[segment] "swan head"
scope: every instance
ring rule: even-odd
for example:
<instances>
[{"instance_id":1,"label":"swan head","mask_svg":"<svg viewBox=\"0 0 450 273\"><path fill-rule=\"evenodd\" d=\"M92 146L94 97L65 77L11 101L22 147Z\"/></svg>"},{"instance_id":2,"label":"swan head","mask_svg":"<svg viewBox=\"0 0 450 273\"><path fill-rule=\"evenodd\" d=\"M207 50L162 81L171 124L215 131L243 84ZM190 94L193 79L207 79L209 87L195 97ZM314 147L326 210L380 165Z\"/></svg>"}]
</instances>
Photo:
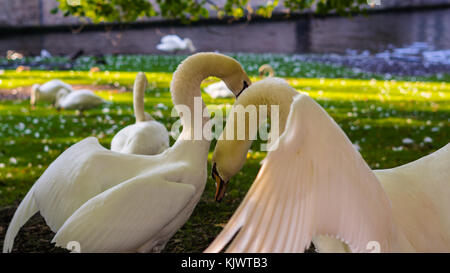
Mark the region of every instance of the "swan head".
<instances>
[{"instance_id":1,"label":"swan head","mask_svg":"<svg viewBox=\"0 0 450 273\"><path fill-rule=\"evenodd\" d=\"M224 62L221 63L221 69L223 73L220 73L219 77L221 78L228 88L234 94L237 99L245 89L251 85L251 81L239 62L234 59L230 57L226 56L227 57Z\"/></svg>"},{"instance_id":2,"label":"swan head","mask_svg":"<svg viewBox=\"0 0 450 273\"><path fill-rule=\"evenodd\" d=\"M188 50L192 53L194 53L196 50L195 46L193 44L192 40L188 38L186 38L182 41L184 41Z\"/></svg>"},{"instance_id":3,"label":"swan head","mask_svg":"<svg viewBox=\"0 0 450 273\"><path fill-rule=\"evenodd\" d=\"M35 105L39 98L40 88L40 84L35 84L32 86L30 98L30 102L31 106L35 106Z\"/></svg>"},{"instance_id":4,"label":"swan head","mask_svg":"<svg viewBox=\"0 0 450 273\"><path fill-rule=\"evenodd\" d=\"M246 160L247 153L249 148L249 143L246 141L221 140L219 146L219 140L216 146L212 159L212 171L211 175L216 184L216 188L215 199L218 203L222 200L225 195L226 189L229 182L232 177L241 170Z\"/></svg>"},{"instance_id":5,"label":"swan head","mask_svg":"<svg viewBox=\"0 0 450 273\"><path fill-rule=\"evenodd\" d=\"M273 77L275 74L274 69L268 64L264 64L260 66L258 70L260 78L261 77L266 77L267 74L269 77Z\"/></svg>"}]
</instances>

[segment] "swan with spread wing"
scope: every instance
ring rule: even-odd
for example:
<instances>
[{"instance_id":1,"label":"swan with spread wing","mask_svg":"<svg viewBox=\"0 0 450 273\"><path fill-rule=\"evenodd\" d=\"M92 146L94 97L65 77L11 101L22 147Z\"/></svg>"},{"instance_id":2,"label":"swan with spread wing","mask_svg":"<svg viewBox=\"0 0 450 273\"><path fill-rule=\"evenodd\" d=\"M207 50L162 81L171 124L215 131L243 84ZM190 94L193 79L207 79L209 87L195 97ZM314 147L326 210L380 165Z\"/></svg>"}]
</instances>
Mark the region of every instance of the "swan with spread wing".
<instances>
[{"instance_id":1,"label":"swan with spread wing","mask_svg":"<svg viewBox=\"0 0 450 273\"><path fill-rule=\"evenodd\" d=\"M411 163L393 169L372 171L336 122L309 96L298 93L281 79L266 79L252 84L237 100L235 105L280 105L279 126L282 133L278 139L272 139L271 147L253 184L239 207L222 231L205 252L218 252L228 244L227 252L303 252L313 241L319 252L369 252L368 246L376 245L381 252L449 252L450 246L450 144L431 154ZM216 200L220 201L224 195L229 179L241 169L246 159L246 154L252 142L247 130L245 140L234 140L227 138L227 127L236 125L229 119L234 113L235 106L230 114L221 139L217 143L213 157L213 177L217 183Z\"/></svg>"}]
</instances>

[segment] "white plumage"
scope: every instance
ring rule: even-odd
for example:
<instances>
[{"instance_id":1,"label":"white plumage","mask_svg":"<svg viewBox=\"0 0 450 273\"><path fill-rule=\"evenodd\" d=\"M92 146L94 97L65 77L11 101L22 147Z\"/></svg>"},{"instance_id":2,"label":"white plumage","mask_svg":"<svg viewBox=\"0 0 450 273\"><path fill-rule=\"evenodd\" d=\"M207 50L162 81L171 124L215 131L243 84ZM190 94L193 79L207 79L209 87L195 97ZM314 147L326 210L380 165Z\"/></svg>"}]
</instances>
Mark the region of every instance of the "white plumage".
<instances>
[{"instance_id":1,"label":"white plumage","mask_svg":"<svg viewBox=\"0 0 450 273\"><path fill-rule=\"evenodd\" d=\"M109 102L100 97L90 90L86 89L77 90L69 93L66 89L62 89L57 93L56 98L55 107L59 108L68 109L84 110L93 108L105 103L109 103Z\"/></svg>"},{"instance_id":2,"label":"white plumage","mask_svg":"<svg viewBox=\"0 0 450 273\"><path fill-rule=\"evenodd\" d=\"M204 91L212 98L222 98L231 97L234 95L233 94L226 85L225 82L221 81L219 81L211 84L204 88Z\"/></svg>"},{"instance_id":3,"label":"white plumage","mask_svg":"<svg viewBox=\"0 0 450 273\"><path fill-rule=\"evenodd\" d=\"M221 233L205 252L218 252L231 241L227 252L303 252L313 239L319 251L341 251L366 252L373 241L379 243L381 252L448 252L450 248L450 144L433 154L399 168L373 172L353 146L343 131L319 105L306 95L294 95L294 90L287 84L271 78L256 83L240 96L236 104L248 105L273 104L280 103L280 111L290 107L289 114L280 113L280 130L284 131L275 143L277 148L269 152L257 177L243 201ZM243 166L237 162L243 161L251 141L234 141L218 140L213 158L218 177L226 181ZM346 245L322 235L329 235L347 243ZM280 102L280 96L290 98ZM287 116L287 124L283 123Z\"/></svg>"},{"instance_id":4,"label":"white plumage","mask_svg":"<svg viewBox=\"0 0 450 273\"><path fill-rule=\"evenodd\" d=\"M31 93L30 100L31 105L35 105L38 101L46 101L51 103L55 103L57 93L62 89L62 90L66 90L68 93L73 91L72 87L68 84L60 80L56 79L47 82L41 85L39 84L34 84L32 87Z\"/></svg>"},{"instance_id":5,"label":"white plumage","mask_svg":"<svg viewBox=\"0 0 450 273\"><path fill-rule=\"evenodd\" d=\"M133 90L134 104L134 108L136 123L128 126L120 130L113 138L111 144L111 151L134 154L150 155L159 154L169 147L169 135L167 130L164 125L154 120L149 114L144 112L144 95L147 82L146 76L143 72L139 72L136 77Z\"/></svg>"},{"instance_id":6,"label":"white plumage","mask_svg":"<svg viewBox=\"0 0 450 273\"><path fill-rule=\"evenodd\" d=\"M175 35L166 35L161 38L161 42L157 45L157 49L163 51L171 53L184 50L188 50L192 53L196 51L196 49L193 44L192 40L188 38L181 39L179 36Z\"/></svg>"},{"instance_id":7,"label":"white plumage","mask_svg":"<svg viewBox=\"0 0 450 273\"><path fill-rule=\"evenodd\" d=\"M39 211L50 227L56 234L52 241L63 248L71 241L79 242L82 252L99 252L160 251L177 230L186 222L200 198L206 182L207 159L210 143L209 139L191 140L192 127L188 126L189 116L183 115L181 119L183 126L182 133L174 145L160 154L151 156L118 153L101 147L96 138L87 138L73 145L59 156L48 168L33 186L19 206L8 228L4 244L3 251L8 253L12 249L14 238L22 225L34 214ZM192 111L194 97L201 99L200 83L202 79L193 77L193 75L214 76L221 75L229 80L236 93L242 91L242 83L249 80L239 63L227 56L209 53L201 53L189 57L177 68L170 86L175 105L188 105ZM203 123L207 121L209 117L204 117ZM210 64L205 68L204 63Z\"/></svg>"}]
</instances>

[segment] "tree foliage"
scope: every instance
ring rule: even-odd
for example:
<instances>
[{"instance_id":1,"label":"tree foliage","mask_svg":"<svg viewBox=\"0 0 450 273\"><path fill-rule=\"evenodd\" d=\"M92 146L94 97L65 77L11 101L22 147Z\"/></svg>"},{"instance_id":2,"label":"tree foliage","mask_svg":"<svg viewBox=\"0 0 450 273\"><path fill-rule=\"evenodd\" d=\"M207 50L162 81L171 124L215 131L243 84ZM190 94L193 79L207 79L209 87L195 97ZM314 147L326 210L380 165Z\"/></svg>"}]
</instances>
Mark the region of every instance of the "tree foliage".
<instances>
[{"instance_id":1,"label":"tree foliage","mask_svg":"<svg viewBox=\"0 0 450 273\"><path fill-rule=\"evenodd\" d=\"M210 0L99 0L54 0L59 2L59 6L52 10L52 14L61 10L65 16L71 15L90 20L95 23L106 22L132 22L144 17L152 17L159 16L163 18L176 19L186 23L209 17L211 11L220 18L231 18L238 19L245 16L250 17L252 16L271 17L274 9L279 6L279 0L268 1L264 4L253 9L250 5L251 0L228 0L224 1ZM282 9L289 13L301 12L308 9L312 9L320 14L335 13L342 15L346 15L360 11L362 6L367 3L367 0L284 0ZM218 2L225 4L219 6Z\"/></svg>"}]
</instances>

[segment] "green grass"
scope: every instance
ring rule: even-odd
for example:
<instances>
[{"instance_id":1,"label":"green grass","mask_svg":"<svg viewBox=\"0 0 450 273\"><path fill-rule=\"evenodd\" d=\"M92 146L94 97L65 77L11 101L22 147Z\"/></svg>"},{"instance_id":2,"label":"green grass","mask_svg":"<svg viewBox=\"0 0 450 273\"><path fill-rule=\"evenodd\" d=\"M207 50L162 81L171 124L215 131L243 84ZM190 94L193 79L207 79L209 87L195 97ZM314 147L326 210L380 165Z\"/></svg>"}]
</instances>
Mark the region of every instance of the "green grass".
<instances>
[{"instance_id":1,"label":"green grass","mask_svg":"<svg viewBox=\"0 0 450 273\"><path fill-rule=\"evenodd\" d=\"M362 74L358 80L358 75L352 75L344 79L336 76L349 74L342 68L311 64L307 64L315 67L317 77L302 78L290 75L286 78L292 86L302 92L307 92L320 103L340 125L352 141L361 147L361 153L370 166L375 169L393 167L412 161L432 152L448 143L450 138L450 84L443 82L435 82L429 79L425 82L385 80L380 77L371 80ZM68 147L88 136L98 137L102 145L109 148L111 139L122 127L134 123L131 92L120 93L98 89L98 94L114 103L110 106L87 111L82 118L73 111L58 112L47 104L40 103L34 110L30 109L28 101L0 101L0 207L18 203L51 162ZM205 191L191 218L169 243L165 251L188 252L202 251L221 229L220 225L226 222L237 207L252 183L260 167L259 163L266 154L258 151L259 141L255 141L245 167L232 180L226 197L220 205L214 201L214 183L209 177ZM9 70L0 72L0 89L9 89L46 81L53 78L60 78L72 84L102 84L131 87L136 73L131 71L90 73L86 71L33 71L17 73ZM161 63L151 72L146 73L150 83L146 96L146 110L170 129L170 125L176 121L170 114L172 104L169 91L171 72L182 57L160 57ZM210 99L206 93L203 97L210 107L233 103L233 99ZM236 56L247 67L257 67L254 60L247 60L245 56ZM405 137L413 140L413 144L402 144ZM279 56L279 70L284 67L283 58ZM143 60L135 69L146 67ZM166 104L167 109L161 107L160 103ZM287 60L287 67L293 65ZM255 75L254 68L250 74ZM215 142L211 146L211 153Z\"/></svg>"}]
</instances>

